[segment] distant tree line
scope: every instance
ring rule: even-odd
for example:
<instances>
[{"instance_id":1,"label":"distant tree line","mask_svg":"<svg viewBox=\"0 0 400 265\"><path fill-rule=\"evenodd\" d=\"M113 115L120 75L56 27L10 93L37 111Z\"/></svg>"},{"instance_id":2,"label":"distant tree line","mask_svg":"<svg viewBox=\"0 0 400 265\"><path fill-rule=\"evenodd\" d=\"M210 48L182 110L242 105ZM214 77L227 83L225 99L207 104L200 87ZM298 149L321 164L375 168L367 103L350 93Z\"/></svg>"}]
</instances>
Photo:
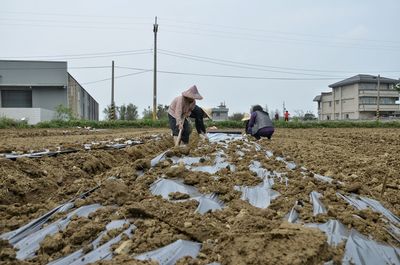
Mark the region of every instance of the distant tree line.
<instances>
[{"instance_id":1,"label":"distant tree line","mask_svg":"<svg viewBox=\"0 0 400 265\"><path fill-rule=\"evenodd\" d=\"M138 107L130 103L126 105L124 104L120 106L116 106L115 109L115 120L135 120L139 119ZM159 104L157 108L157 119L160 120L167 120L168 118L168 110L169 106L165 105ZM153 115L152 110L149 105L148 107L144 109L142 113L143 117L141 118L146 119L152 119ZM109 105L103 110L103 114L105 115L106 120L111 120L111 113L112 115L111 106Z\"/></svg>"}]
</instances>

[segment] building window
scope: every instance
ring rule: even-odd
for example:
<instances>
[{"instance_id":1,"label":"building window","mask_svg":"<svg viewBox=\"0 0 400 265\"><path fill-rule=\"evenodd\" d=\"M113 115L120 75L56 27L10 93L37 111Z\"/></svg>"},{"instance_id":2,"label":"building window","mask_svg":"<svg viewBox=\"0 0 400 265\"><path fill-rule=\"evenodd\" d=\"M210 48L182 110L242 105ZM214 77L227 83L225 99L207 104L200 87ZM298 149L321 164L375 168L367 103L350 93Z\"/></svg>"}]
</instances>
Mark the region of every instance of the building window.
<instances>
[{"instance_id":1,"label":"building window","mask_svg":"<svg viewBox=\"0 0 400 265\"><path fill-rule=\"evenodd\" d=\"M377 90L377 83L360 83L360 89L363 90Z\"/></svg>"},{"instance_id":2,"label":"building window","mask_svg":"<svg viewBox=\"0 0 400 265\"><path fill-rule=\"evenodd\" d=\"M332 105L332 102L330 100L329 102L329 107L333 106Z\"/></svg>"},{"instance_id":3,"label":"building window","mask_svg":"<svg viewBox=\"0 0 400 265\"><path fill-rule=\"evenodd\" d=\"M335 103L338 105L339 104L339 100L335 100Z\"/></svg>"},{"instance_id":4,"label":"building window","mask_svg":"<svg viewBox=\"0 0 400 265\"><path fill-rule=\"evenodd\" d=\"M349 119L349 114L345 114L345 119Z\"/></svg>"},{"instance_id":5,"label":"building window","mask_svg":"<svg viewBox=\"0 0 400 265\"><path fill-rule=\"evenodd\" d=\"M2 90L1 93L1 106L5 108L31 108L32 106L32 91L30 90Z\"/></svg>"}]
</instances>

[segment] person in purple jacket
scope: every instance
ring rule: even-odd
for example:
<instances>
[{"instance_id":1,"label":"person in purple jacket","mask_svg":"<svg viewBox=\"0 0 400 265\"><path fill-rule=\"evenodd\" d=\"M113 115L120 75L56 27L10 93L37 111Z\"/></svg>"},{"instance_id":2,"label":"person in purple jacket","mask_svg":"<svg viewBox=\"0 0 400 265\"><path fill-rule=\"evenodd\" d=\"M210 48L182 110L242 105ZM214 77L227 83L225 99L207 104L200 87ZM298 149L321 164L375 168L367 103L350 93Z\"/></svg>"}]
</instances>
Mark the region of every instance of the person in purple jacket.
<instances>
[{"instance_id":1,"label":"person in purple jacket","mask_svg":"<svg viewBox=\"0 0 400 265\"><path fill-rule=\"evenodd\" d=\"M249 122L248 129L248 133L255 137L258 141L261 137L266 137L270 140L274 132L274 127L268 113L264 111L262 107L260 105L256 105L254 106L253 106Z\"/></svg>"}]
</instances>

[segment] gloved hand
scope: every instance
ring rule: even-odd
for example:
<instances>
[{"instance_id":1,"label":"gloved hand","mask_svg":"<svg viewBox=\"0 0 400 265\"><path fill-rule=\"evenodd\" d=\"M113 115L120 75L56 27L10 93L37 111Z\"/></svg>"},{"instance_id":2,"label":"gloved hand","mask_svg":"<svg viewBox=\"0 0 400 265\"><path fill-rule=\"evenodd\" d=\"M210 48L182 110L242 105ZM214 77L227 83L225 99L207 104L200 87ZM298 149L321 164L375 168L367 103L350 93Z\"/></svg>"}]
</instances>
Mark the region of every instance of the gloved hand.
<instances>
[{"instance_id":1,"label":"gloved hand","mask_svg":"<svg viewBox=\"0 0 400 265\"><path fill-rule=\"evenodd\" d=\"M183 122L181 122L183 121L179 122L178 126L179 130L183 130Z\"/></svg>"},{"instance_id":2,"label":"gloved hand","mask_svg":"<svg viewBox=\"0 0 400 265\"><path fill-rule=\"evenodd\" d=\"M208 136L204 133L202 133L199 135L202 140L208 140Z\"/></svg>"}]
</instances>

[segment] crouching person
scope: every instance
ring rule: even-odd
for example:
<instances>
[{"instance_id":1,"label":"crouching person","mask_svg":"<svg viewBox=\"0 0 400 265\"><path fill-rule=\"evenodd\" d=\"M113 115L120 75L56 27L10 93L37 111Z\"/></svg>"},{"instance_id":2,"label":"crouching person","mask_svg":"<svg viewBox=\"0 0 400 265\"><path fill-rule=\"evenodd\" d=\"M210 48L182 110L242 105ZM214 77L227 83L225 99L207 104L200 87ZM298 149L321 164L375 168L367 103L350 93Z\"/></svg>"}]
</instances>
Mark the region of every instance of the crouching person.
<instances>
[{"instance_id":1,"label":"crouching person","mask_svg":"<svg viewBox=\"0 0 400 265\"><path fill-rule=\"evenodd\" d=\"M185 91L179 96L174 99L171 103L168 110L169 123L172 133L174 137L174 141L175 145L184 144L189 144L190 126L187 120L196 105L196 99L199 100L204 99L199 93L196 86L192 86L192 87ZM179 135L181 135L181 139L177 139Z\"/></svg>"},{"instance_id":2,"label":"crouching person","mask_svg":"<svg viewBox=\"0 0 400 265\"><path fill-rule=\"evenodd\" d=\"M272 136L274 132L274 127L268 113L264 111L260 105L255 105L252 109L252 111L249 122L248 127L248 133L255 137L258 141L261 137L267 137L265 138L271 139Z\"/></svg>"}]
</instances>

